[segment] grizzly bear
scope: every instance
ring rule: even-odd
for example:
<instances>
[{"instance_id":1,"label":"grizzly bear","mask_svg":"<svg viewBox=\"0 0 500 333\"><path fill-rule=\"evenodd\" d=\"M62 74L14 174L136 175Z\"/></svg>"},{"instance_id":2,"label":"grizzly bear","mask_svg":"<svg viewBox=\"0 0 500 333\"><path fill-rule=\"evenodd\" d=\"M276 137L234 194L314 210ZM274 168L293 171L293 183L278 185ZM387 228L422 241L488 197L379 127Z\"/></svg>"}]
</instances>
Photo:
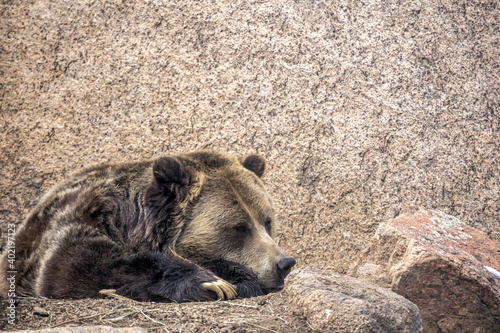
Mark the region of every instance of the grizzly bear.
<instances>
[{"instance_id":1,"label":"grizzly bear","mask_svg":"<svg viewBox=\"0 0 500 333\"><path fill-rule=\"evenodd\" d=\"M265 161L260 155L250 155L242 159L215 152L203 151L162 157L150 161L91 167L73 175L47 193L30 213L15 235L15 261L8 260L6 250L0 261L0 293L6 295L9 289L8 278L15 276L16 295L28 295L58 298L78 298L99 297L101 289L115 289L117 294L141 301L200 301L251 297L283 289L285 278L295 263L294 259L286 255L273 239L275 231L274 211L271 199L264 187L261 178L265 169Z\"/></svg>"}]
</instances>

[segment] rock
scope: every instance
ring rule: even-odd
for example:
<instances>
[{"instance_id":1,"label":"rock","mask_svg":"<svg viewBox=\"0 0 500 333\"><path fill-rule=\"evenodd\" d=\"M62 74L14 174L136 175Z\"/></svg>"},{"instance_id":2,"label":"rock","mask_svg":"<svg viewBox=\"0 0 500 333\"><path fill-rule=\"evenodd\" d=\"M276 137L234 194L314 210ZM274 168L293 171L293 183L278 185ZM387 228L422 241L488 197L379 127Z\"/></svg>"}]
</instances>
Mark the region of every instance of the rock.
<instances>
[{"instance_id":1,"label":"rock","mask_svg":"<svg viewBox=\"0 0 500 333\"><path fill-rule=\"evenodd\" d=\"M291 295L290 300L302 308L307 319L313 329L331 332L418 332L422 331L421 320L417 306L386 288L382 288L371 283L348 276L314 269L303 269L295 269L287 279L287 293Z\"/></svg>"},{"instance_id":2,"label":"rock","mask_svg":"<svg viewBox=\"0 0 500 333\"><path fill-rule=\"evenodd\" d=\"M392 290L414 302L419 307L425 332L500 332L500 254L500 244L478 231L466 225L456 218L437 211L427 211L423 210L413 215L402 215L397 218L381 224L375 234L371 243L361 256L358 262L351 266L349 274L367 279L382 286L390 286Z\"/></svg>"},{"instance_id":3,"label":"rock","mask_svg":"<svg viewBox=\"0 0 500 333\"><path fill-rule=\"evenodd\" d=\"M139 327L129 327L123 328L107 326L93 325L95 326L89 326L67 327L61 327L45 329L37 330L26 330L16 331L16 333L78 333L146 333L147 329Z\"/></svg>"},{"instance_id":4,"label":"rock","mask_svg":"<svg viewBox=\"0 0 500 333\"><path fill-rule=\"evenodd\" d=\"M48 311L40 307L34 307L33 310L33 314L44 317L48 317L49 315Z\"/></svg>"}]
</instances>

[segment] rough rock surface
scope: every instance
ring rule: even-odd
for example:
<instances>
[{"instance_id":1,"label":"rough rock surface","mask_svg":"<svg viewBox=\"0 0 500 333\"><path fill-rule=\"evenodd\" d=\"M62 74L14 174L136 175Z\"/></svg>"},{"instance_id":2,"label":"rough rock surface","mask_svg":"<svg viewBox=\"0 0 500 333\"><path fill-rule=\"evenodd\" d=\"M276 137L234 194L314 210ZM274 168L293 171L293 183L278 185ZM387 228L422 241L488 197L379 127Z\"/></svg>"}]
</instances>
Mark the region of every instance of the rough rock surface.
<instances>
[{"instance_id":1,"label":"rough rock surface","mask_svg":"<svg viewBox=\"0 0 500 333\"><path fill-rule=\"evenodd\" d=\"M181 0L122 1L10 0L0 2L0 224L19 223L40 196L64 176L78 168L101 162L134 160L204 148L244 154L257 151L267 157L269 164L266 180L282 224L280 244L298 259L298 265L315 265L344 272L376 230L379 223L406 212L414 212L421 207L438 208L487 233L494 239L500 240L499 181L500 142L498 40L500 9L497 0L445 1L357 0L322 1L312 0L209 1Z\"/></svg>"},{"instance_id":2,"label":"rough rock surface","mask_svg":"<svg viewBox=\"0 0 500 333\"><path fill-rule=\"evenodd\" d=\"M491 332L500 331L500 264L500 243L491 239L482 233L466 225L456 218L437 211L423 211L411 215L405 214L380 225L370 245L357 262L351 268L349 273L357 277L361 277L384 286L391 286L394 291L404 296L419 306L424 326L425 332Z\"/></svg>"},{"instance_id":3,"label":"rough rock surface","mask_svg":"<svg viewBox=\"0 0 500 333\"><path fill-rule=\"evenodd\" d=\"M304 313L313 329L328 332L420 332L422 329L419 311L416 305L386 288L382 288L371 283L348 276L334 273L329 273L316 269L298 269L291 273L287 290L292 302L299 305L304 309Z\"/></svg>"}]
</instances>

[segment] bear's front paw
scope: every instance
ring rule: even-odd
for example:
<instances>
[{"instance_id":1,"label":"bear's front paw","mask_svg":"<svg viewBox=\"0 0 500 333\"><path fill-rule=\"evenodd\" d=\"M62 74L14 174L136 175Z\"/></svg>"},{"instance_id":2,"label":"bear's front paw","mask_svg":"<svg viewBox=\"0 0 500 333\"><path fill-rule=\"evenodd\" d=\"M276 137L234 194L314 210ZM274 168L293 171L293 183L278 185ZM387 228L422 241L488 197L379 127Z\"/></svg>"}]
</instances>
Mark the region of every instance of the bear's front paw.
<instances>
[{"instance_id":1,"label":"bear's front paw","mask_svg":"<svg viewBox=\"0 0 500 333\"><path fill-rule=\"evenodd\" d=\"M228 299L226 300L232 300L236 299L237 295L235 288L235 287L226 281L218 278L216 281L212 282L208 282L202 283L202 287L206 290L212 291L216 293L220 300Z\"/></svg>"}]
</instances>

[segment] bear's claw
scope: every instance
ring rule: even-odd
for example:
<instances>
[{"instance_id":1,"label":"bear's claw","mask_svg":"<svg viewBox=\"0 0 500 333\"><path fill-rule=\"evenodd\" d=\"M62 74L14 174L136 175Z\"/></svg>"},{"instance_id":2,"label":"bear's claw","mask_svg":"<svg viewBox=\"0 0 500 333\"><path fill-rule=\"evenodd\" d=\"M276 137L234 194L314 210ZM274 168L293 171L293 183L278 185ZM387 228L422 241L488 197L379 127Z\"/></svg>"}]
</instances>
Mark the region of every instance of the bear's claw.
<instances>
[{"instance_id":1,"label":"bear's claw","mask_svg":"<svg viewBox=\"0 0 500 333\"><path fill-rule=\"evenodd\" d=\"M232 285L226 281L221 279L218 279L214 282L206 282L202 284L203 289L214 291L221 300L228 299L226 300L231 300L236 299L237 295L237 294L233 285Z\"/></svg>"}]
</instances>

